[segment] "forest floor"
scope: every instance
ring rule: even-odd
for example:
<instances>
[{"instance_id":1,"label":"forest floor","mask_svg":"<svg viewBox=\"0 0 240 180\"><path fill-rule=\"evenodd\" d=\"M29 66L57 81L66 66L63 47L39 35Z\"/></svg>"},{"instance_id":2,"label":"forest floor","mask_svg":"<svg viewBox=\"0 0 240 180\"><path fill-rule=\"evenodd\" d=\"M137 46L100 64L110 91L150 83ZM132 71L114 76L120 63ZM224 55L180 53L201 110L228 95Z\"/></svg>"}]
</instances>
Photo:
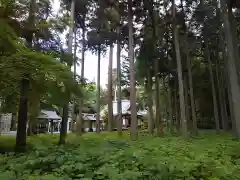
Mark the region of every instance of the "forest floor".
<instances>
[{"instance_id":1,"label":"forest floor","mask_svg":"<svg viewBox=\"0 0 240 180\"><path fill-rule=\"evenodd\" d=\"M102 133L100 135L95 133L86 133L83 137L79 137L72 134L68 134L67 143L63 146L57 146L59 135L41 135L28 138L28 152L22 154L6 153L6 151L11 151L14 145L15 137L5 136L0 137L0 180L18 179L31 180L37 179L48 180L55 180L82 179L89 180L93 179L114 180L176 180L185 179L189 180L193 179L220 180L236 180L240 179L240 142L232 140L230 135L226 134L217 135L210 132L201 133L199 137L190 139L189 141L182 140L181 137L168 136L162 137L153 137L146 135L139 135L139 141L130 141L127 131L120 139L114 131L114 133Z\"/></svg>"}]
</instances>

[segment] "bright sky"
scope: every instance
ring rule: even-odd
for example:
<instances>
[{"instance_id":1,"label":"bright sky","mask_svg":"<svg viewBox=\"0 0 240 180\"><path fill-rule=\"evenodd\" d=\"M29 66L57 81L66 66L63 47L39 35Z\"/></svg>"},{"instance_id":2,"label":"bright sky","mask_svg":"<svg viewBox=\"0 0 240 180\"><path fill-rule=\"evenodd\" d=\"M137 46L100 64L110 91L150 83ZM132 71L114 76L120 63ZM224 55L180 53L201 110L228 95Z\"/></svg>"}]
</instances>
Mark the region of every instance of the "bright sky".
<instances>
[{"instance_id":1,"label":"bright sky","mask_svg":"<svg viewBox=\"0 0 240 180\"><path fill-rule=\"evenodd\" d=\"M85 68L84 75L85 73L85 78L89 79L90 81L94 79L97 80L97 55L90 53L92 52L87 51L85 55ZM101 64L100 83L102 87L106 87L105 86L107 83L108 65L108 61L109 52L107 52L106 55L101 57ZM53 6L54 14L58 12L60 5L59 0L53 0ZM113 68L116 68L116 48L114 48L113 61ZM81 75L80 74L81 69L81 65L77 67L77 74ZM78 57L81 57L80 53L79 55L78 53Z\"/></svg>"}]
</instances>

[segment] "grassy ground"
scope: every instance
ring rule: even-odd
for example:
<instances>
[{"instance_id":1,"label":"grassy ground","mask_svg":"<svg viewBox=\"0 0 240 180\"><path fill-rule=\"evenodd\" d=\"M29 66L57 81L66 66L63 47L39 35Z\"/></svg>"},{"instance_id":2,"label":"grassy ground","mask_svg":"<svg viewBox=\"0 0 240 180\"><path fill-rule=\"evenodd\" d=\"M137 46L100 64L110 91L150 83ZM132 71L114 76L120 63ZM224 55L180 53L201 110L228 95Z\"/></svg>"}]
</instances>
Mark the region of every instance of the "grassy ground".
<instances>
[{"instance_id":1,"label":"grassy ground","mask_svg":"<svg viewBox=\"0 0 240 180\"><path fill-rule=\"evenodd\" d=\"M197 138L187 142L178 137L167 136L163 138L144 136L140 136L138 141L134 142L130 141L127 133L124 134L122 138L119 138L116 133L101 133L101 136L94 133L88 133L81 137L77 137L74 135L68 135L67 144L61 147L57 146L58 135L41 135L37 137L32 137L28 139L30 152L20 155L16 155L9 153L0 155L0 180L17 179L32 180L36 179L51 180L85 179L86 180L96 179L127 180L184 180L199 179L218 180L236 180L240 179L240 143L232 140L230 136L225 134L217 135L210 133L203 133ZM1 152L11 150L15 141L14 137L0 137L0 148Z\"/></svg>"}]
</instances>

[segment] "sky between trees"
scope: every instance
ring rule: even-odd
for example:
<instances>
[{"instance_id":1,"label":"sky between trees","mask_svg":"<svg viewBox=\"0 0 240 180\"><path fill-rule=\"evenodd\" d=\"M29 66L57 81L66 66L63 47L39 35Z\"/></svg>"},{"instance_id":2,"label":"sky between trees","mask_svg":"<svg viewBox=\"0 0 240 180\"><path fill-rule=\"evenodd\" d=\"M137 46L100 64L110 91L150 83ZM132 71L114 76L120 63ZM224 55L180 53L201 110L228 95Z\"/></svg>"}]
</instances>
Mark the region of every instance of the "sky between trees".
<instances>
[{"instance_id":1,"label":"sky between trees","mask_svg":"<svg viewBox=\"0 0 240 180\"><path fill-rule=\"evenodd\" d=\"M95 79L96 82L97 74L97 65L96 67L97 61L97 55L93 54L89 51L88 52L87 50L85 60L86 58L85 65L85 77L91 81ZM101 81L100 83L103 88L105 88L107 83L108 63L108 58L109 52L108 49L106 55L101 58ZM53 6L54 14L57 14L58 11L60 6L59 0L53 0ZM113 68L116 68L116 47L114 47L113 60ZM81 66L77 66L77 74L79 74L80 76ZM82 57L81 56L78 52L78 57ZM64 35L63 33L62 38L64 38L65 34Z\"/></svg>"}]
</instances>

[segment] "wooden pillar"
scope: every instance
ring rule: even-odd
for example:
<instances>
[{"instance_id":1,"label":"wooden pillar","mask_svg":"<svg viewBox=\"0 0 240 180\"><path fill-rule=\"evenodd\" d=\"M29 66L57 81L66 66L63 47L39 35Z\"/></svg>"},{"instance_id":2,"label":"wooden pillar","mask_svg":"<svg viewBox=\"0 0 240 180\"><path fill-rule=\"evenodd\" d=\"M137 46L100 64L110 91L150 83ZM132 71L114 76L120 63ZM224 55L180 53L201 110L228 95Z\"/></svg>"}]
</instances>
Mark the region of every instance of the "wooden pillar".
<instances>
[{"instance_id":1,"label":"wooden pillar","mask_svg":"<svg viewBox=\"0 0 240 180\"><path fill-rule=\"evenodd\" d=\"M60 127L61 123L62 122L58 121L58 132L60 132Z\"/></svg>"},{"instance_id":2,"label":"wooden pillar","mask_svg":"<svg viewBox=\"0 0 240 180\"><path fill-rule=\"evenodd\" d=\"M67 125L67 132L69 132L69 120L68 118Z\"/></svg>"},{"instance_id":3,"label":"wooden pillar","mask_svg":"<svg viewBox=\"0 0 240 180\"><path fill-rule=\"evenodd\" d=\"M51 126L51 122L47 119L48 123L48 133L50 133L50 132L51 128L50 130Z\"/></svg>"}]
</instances>

